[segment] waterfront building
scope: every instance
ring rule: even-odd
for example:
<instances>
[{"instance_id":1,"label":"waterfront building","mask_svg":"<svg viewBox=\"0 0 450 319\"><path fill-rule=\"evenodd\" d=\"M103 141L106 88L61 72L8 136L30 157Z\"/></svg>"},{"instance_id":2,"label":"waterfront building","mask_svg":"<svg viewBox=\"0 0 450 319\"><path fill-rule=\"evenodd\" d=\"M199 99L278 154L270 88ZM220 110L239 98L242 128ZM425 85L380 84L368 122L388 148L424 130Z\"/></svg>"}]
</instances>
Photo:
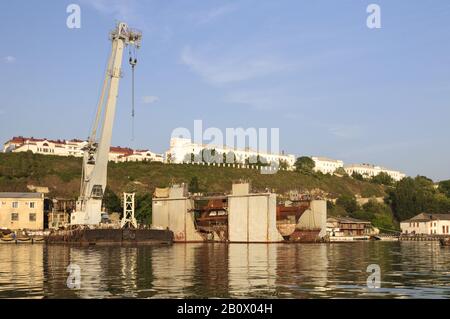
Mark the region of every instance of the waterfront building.
<instances>
[{"instance_id":1,"label":"waterfront building","mask_svg":"<svg viewBox=\"0 0 450 319\"><path fill-rule=\"evenodd\" d=\"M401 230L403 234L419 234L442 235L450 235L450 213L442 214L430 214L422 213L417 215L410 219L401 222L400 224Z\"/></svg>"},{"instance_id":2,"label":"waterfront building","mask_svg":"<svg viewBox=\"0 0 450 319\"><path fill-rule=\"evenodd\" d=\"M40 193L22 193L0 192L0 228L15 230L25 229L30 230L42 230L44 227L44 194Z\"/></svg>"},{"instance_id":3,"label":"waterfront building","mask_svg":"<svg viewBox=\"0 0 450 319\"><path fill-rule=\"evenodd\" d=\"M51 140L49 139L27 138L21 136L19 137L14 137L10 140L4 143L3 152L13 152L17 153L22 152L31 152L36 154L62 156L66 156L83 157L84 153L84 149L87 145L87 141L75 139L71 140ZM134 150L130 148L118 147L110 147L109 160L114 162L145 161L152 161L163 162L163 155L151 152L150 150Z\"/></svg>"},{"instance_id":4,"label":"waterfront building","mask_svg":"<svg viewBox=\"0 0 450 319\"><path fill-rule=\"evenodd\" d=\"M339 168L344 166L344 162L340 160L337 160L324 157L318 157L314 156L310 158L313 160L315 164L314 171L318 172L322 172L324 174L332 174Z\"/></svg>"},{"instance_id":5,"label":"waterfront building","mask_svg":"<svg viewBox=\"0 0 450 319\"><path fill-rule=\"evenodd\" d=\"M327 219L327 232L330 237L356 236L364 236L371 235L377 232L369 221L365 221L353 218L347 217L331 217Z\"/></svg>"},{"instance_id":6,"label":"waterfront building","mask_svg":"<svg viewBox=\"0 0 450 319\"><path fill-rule=\"evenodd\" d=\"M357 173L361 175L365 178L371 178L378 175L382 172L387 174L395 181L399 181L407 176L402 172L389 169L383 167L370 164L362 163L364 164L352 164L344 166L346 173L351 176L353 173Z\"/></svg>"},{"instance_id":7,"label":"waterfront building","mask_svg":"<svg viewBox=\"0 0 450 319\"><path fill-rule=\"evenodd\" d=\"M249 162L252 164L251 159L264 158L269 163L276 163L285 162L289 169L293 169L296 160L295 156L282 153L275 153L261 152L247 148L243 149L233 148L223 145L214 145L194 143L189 139L184 138L172 137L170 141L170 148L166 153L166 162L175 163L191 163L193 156L198 158L204 149L215 150L220 162L223 163L223 155L234 154L235 163L245 164Z\"/></svg>"}]
</instances>

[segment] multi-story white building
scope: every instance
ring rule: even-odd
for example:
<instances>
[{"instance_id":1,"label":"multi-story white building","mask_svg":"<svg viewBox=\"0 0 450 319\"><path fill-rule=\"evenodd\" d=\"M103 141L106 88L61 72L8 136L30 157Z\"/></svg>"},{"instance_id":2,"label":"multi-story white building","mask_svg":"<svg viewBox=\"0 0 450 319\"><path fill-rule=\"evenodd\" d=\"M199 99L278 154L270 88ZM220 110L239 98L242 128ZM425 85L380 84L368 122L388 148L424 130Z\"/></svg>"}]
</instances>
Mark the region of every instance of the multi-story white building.
<instances>
[{"instance_id":1,"label":"multi-story white building","mask_svg":"<svg viewBox=\"0 0 450 319\"><path fill-rule=\"evenodd\" d=\"M63 156L68 156L83 157L84 153L84 148L87 144L87 141L77 140L78 139L68 140L55 140L31 138L19 137L13 137L12 139L4 143L3 152L26 152L30 151L37 154ZM110 147L109 160L117 162L140 161L156 161L163 162L163 155L154 153L148 150L134 150L130 148L116 147Z\"/></svg>"},{"instance_id":2,"label":"multi-story white building","mask_svg":"<svg viewBox=\"0 0 450 319\"><path fill-rule=\"evenodd\" d=\"M127 148L112 147L109 155L111 161L120 162L164 162L164 158L162 154L157 154L152 152L148 150L134 150Z\"/></svg>"},{"instance_id":3,"label":"multi-story white building","mask_svg":"<svg viewBox=\"0 0 450 319\"><path fill-rule=\"evenodd\" d=\"M382 167L369 164L353 164L344 166L345 171L348 175L352 175L353 173L357 173L361 175L365 178L371 178L378 175L382 172L388 174L393 180L398 181L407 176L403 173L398 171L392 170Z\"/></svg>"},{"instance_id":4,"label":"multi-story white building","mask_svg":"<svg viewBox=\"0 0 450 319\"><path fill-rule=\"evenodd\" d=\"M325 174L332 174L339 168L344 166L344 162L340 160L328 159L330 158L322 157L316 157L314 156L310 158L315 162L315 164L314 171L319 172L321 172Z\"/></svg>"},{"instance_id":5,"label":"multi-story white building","mask_svg":"<svg viewBox=\"0 0 450 319\"><path fill-rule=\"evenodd\" d=\"M430 214L422 213L408 220L402 221L400 225L403 234L427 234L446 235L450 235L450 213L446 214Z\"/></svg>"},{"instance_id":6,"label":"multi-story white building","mask_svg":"<svg viewBox=\"0 0 450 319\"><path fill-rule=\"evenodd\" d=\"M166 153L166 162L175 163L188 163L192 162L192 156L198 158L202 151L206 149L215 150L219 162L223 162L223 154L227 155L232 158L230 154L234 154L235 159L235 163L245 164L247 160L252 164L252 160L255 160L259 156L262 161L262 157L269 163L280 163L281 160L286 163L288 168L293 168L296 159L294 155L276 154L273 153L259 152L248 148L246 149L231 148L226 146L218 146L214 145L193 143L190 139L174 137L170 139L170 148Z\"/></svg>"},{"instance_id":7,"label":"multi-story white building","mask_svg":"<svg viewBox=\"0 0 450 319\"><path fill-rule=\"evenodd\" d=\"M75 139L71 140L55 140L31 138L19 137L13 137L12 139L4 143L3 152L26 152L30 151L34 153L46 155L68 156L83 157L83 149L88 143L85 141Z\"/></svg>"}]
</instances>

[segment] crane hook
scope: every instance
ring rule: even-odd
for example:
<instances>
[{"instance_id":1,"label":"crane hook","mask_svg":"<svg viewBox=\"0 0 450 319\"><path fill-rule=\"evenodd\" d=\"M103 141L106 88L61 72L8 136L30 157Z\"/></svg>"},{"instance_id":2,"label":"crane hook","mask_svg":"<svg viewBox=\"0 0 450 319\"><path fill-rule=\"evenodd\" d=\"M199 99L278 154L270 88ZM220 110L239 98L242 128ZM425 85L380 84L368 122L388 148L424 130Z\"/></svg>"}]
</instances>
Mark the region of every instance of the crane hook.
<instances>
[{"instance_id":1,"label":"crane hook","mask_svg":"<svg viewBox=\"0 0 450 319\"><path fill-rule=\"evenodd\" d=\"M132 71L132 110L131 114L132 118L132 141L134 141L134 127L135 107L135 67L137 63L137 58L132 59L134 58L131 55L131 51L130 53L129 64L131 65Z\"/></svg>"}]
</instances>

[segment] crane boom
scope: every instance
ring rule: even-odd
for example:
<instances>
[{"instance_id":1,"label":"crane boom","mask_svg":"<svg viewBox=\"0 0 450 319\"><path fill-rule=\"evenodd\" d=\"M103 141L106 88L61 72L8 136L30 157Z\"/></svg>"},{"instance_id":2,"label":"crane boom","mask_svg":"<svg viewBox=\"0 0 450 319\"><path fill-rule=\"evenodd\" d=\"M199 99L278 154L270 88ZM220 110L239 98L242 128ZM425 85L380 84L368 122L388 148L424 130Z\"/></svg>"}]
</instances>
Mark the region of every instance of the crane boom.
<instances>
[{"instance_id":1,"label":"crane boom","mask_svg":"<svg viewBox=\"0 0 450 319\"><path fill-rule=\"evenodd\" d=\"M80 196L77 202L76 211L72 213L71 222L72 225L98 225L102 219L102 202L107 180L107 168L111 143L113 126L116 107L124 48L128 45L139 48L141 43L142 35L140 32L130 29L126 23L120 22L111 33L110 36L112 43L112 47L100 97L97 108L97 112L87 146L84 150ZM97 135L101 123L101 129L100 136Z\"/></svg>"}]
</instances>

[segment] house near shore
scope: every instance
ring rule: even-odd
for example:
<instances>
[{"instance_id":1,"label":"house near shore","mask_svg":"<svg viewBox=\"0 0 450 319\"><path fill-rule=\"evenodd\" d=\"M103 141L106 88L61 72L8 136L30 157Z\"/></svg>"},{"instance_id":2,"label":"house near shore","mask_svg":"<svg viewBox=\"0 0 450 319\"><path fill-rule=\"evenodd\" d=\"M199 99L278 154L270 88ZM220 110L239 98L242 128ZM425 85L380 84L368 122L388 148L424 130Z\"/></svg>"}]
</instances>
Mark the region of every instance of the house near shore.
<instances>
[{"instance_id":1,"label":"house near shore","mask_svg":"<svg viewBox=\"0 0 450 319\"><path fill-rule=\"evenodd\" d=\"M403 234L416 235L414 234L443 235L450 235L450 213L438 214L432 214L422 213L400 223L401 230Z\"/></svg>"},{"instance_id":2,"label":"house near shore","mask_svg":"<svg viewBox=\"0 0 450 319\"><path fill-rule=\"evenodd\" d=\"M40 193L22 193L0 192L0 228L14 230L21 230L25 229L30 230L42 230L44 227L44 194Z\"/></svg>"},{"instance_id":3,"label":"house near shore","mask_svg":"<svg viewBox=\"0 0 450 319\"><path fill-rule=\"evenodd\" d=\"M376 235L380 231L372 226L371 222L357 219L349 217L331 217L327 219L327 232L330 237L335 237L358 236L365 236Z\"/></svg>"}]
</instances>

